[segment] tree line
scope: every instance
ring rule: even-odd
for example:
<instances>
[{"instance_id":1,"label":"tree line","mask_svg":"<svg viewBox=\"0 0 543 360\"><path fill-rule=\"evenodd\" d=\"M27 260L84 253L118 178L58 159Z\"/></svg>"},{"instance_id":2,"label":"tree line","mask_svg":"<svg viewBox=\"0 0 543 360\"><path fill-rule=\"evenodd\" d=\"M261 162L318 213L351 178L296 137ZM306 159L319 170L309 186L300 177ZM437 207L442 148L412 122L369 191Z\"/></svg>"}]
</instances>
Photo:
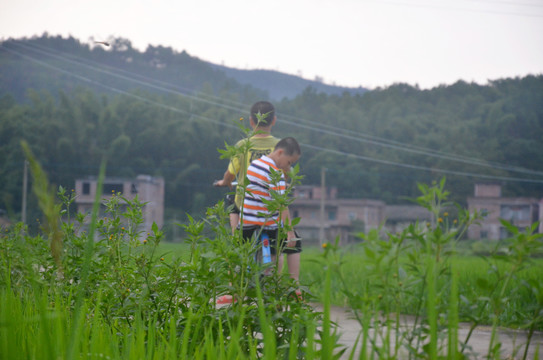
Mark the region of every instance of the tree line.
<instances>
[{"instance_id":1,"label":"tree line","mask_svg":"<svg viewBox=\"0 0 543 360\"><path fill-rule=\"evenodd\" d=\"M499 80L485 86L460 82L426 91L402 84L357 95L329 96L309 89L294 99L276 103L278 120L273 132L278 136L294 135L301 143L303 153L300 163L304 184L319 184L321 167L327 168L327 186L337 186L340 197L381 199L389 203L400 203L417 194L417 182L428 182L446 176L450 190L461 203L472 194L474 182L490 181L504 183L504 195L542 197L541 168L543 157L543 76L528 76L524 78ZM209 102L175 96L161 96L140 91L111 97L82 87L68 94L61 91L57 96L45 91L29 91L29 103L18 103L9 95L0 99L0 155L1 207L14 215L20 211L24 160L20 145L22 139L28 142L54 184L73 189L75 179L96 174L101 160L107 158L107 176L130 177L143 174L162 176L166 179L166 207L174 212L197 212L221 198L224 192L211 186L213 180L221 177L228 160L220 159L217 149L233 143L244 135L236 124L247 124L249 104L235 111ZM231 101L238 100L233 93Z\"/></svg>"},{"instance_id":2,"label":"tree line","mask_svg":"<svg viewBox=\"0 0 543 360\"><path fill-rule=\"evenodd\" d=\"M273 131L276 136L295 136L302 145L301 172L304 176L303 184L320 185L321 168L326 168L326 185L338 187L339 197L380 199L390 204L407 202L406 198L418 196L417 182L429 183L445 176L454 200L463 203L473 192L474 183L481 181L501 182L505 196L526 196L543 197L543 75L532 75L520 78L499 79L484 85L462 82L425 91L403 83L362 93L325 94L310 87L294 98L275 102L278 119ZM54 184L73 189L75 179L97 174L100 161L107 158L107 176L126 177L147 174L165 177L167 217L183 218L185 212L198 213L221 198L226 191L211 187L212 181L222 176L228 161L219 157L218 148L224 148L224 143L233 144L244 135L239 126L248 126L248 112L252 102L267 98L265 93L231 82L217 86L211 73L195 92L153 91L136 84L122 89L111 83L111 92L84 82L70 82L70 88L52 84L50 88L26 89L24 99L19 99L21 89L4 84L0 105L0 206L16 220L21 209L23 166L24 161L20 141L27 140ZM167 62L168 49L158 48L152 58ZM149 80L153 73L139 78L141 83ZM95 78L80 72L79 77ZM13 60L2 56L3 62ZM31 196L29 210L33 209Z\"/></svg>"}]
</instances>

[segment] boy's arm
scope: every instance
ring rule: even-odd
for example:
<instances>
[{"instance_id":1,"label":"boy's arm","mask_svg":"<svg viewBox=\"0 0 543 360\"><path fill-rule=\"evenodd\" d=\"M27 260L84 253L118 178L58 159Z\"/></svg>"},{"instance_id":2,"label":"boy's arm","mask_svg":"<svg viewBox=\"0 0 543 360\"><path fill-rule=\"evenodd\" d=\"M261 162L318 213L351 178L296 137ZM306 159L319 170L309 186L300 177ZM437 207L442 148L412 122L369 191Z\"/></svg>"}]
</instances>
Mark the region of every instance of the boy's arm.
<instances>
[{"instance_id":1,"label":"boy's arm","mask_svg":"<svg viewBox=\"0 0 543 360\"><path fill-rule=\"evenodd\" d=\"M287 244L286 242L287 247L294 247L296 243L294 240L296 236L293 230L291 230L287 232ZM281 218L283 224L287 223L287 221L290 221L290 213L288 208L284 209L281 215L282 220Z\"/></svg>"},{"instance_id":2,"label":"boy's arm","mask_svg":"<svg viewBox=\"0 0 543 360\"><path fill-rule=\"evenodd\" d=\"M228 186L231 190L232 186L232 182L236 179L236 175L240 170L241 162L239 156L235 156L231 158L227 168L221 180L217 180L212 184L217 187L223 187ZM235 145L239 147L239 143Z\"/></svg>"},{"instance_id":3,"label":"boy's arm","mask_svg":"<svg viewBox=\"0 0 543 360\"><path fill-rule=\"evenodd\" d=\"M227 186L231 188L232 188L232 183L235 179L235 174L233 174L227 169L223 176L223 179L215 181L213 185L218 187L222 187Z\"/></svg>"}]
</instances>

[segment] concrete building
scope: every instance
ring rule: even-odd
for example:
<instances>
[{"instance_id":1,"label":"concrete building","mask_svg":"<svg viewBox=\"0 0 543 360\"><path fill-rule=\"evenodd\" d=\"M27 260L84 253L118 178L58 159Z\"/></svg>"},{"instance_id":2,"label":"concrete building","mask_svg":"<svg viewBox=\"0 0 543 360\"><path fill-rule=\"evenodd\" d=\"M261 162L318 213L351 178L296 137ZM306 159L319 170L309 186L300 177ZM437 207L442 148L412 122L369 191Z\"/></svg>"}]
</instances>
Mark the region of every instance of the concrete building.
<instances>
[{"instance_id":1,"label":"concrete building","mask_svg":"<svg viewBox=\"0 0 543 360\"><path fill-rule=\"evenodd\" d=\"M506 230L501 224L500 219L505 219L521 229L531 225L535 222L540 221L539 232L543 230L541 223L543 219L543 211L541 211L543 204L543 199L539 200L535 198L519 197L506 198L502 197L501 188L500 184L475 184L474 196L467 199L469 213L473 213L476 211L484 217L479 224L475 224L469 227L467 236L471 239L490 239L494 240L506 238L508 235Z\"/></svg>"},{"instance_id":2,"label":"concrete building","mask_svg":"<svg viewBox=\"0 0 543 360\"><path fill-rule=\"evenodd\" d=\"M384 229L388 232L393 234L401 232L412 224L418 223L422 226L426 226L426 224L432 221L432 215L425 207L414 205L386 205L385 210L385 222Z\"/></svg>"},{"instance_id":3,"label":"concrete building","mask_svg":"<svg viewBox=\"0 0 543 360\"><path fill-rule=\"evenodd\" d=\"M325 188L324 195L320 186L297 186L293 191L294 201L290 208L292 216L302 218L296 228L305 241L318 243L321 238L331 242L339 235L340 242L344 244L358 240L357 233L366 233L373 229L380 229L382 235L399 233L412 224L418 223L422 226L432 221L432 214L426 209L417 205L388 205L379 200L357 199L338 199L336 188ZM502 197L500 184L476 184L473 197L467 199L469 213L477 212L483 216L479 223L468 227L467 238L472 239L503 239L509 235L501 223L501 219L509 221L514 225L523 229L539 221L538 233L543 233L543 199L527 197L520 197L508 198Z\"/></svg>"},{"instance_id":4,"label":"concrete building","mask_svg":"<svg viewBox=\"0 0 543 360\"><path fill-rule=\"evenodd\" d=\"M357 233L366 233L373 229L380 229L385 232L397 232L418 220L425 222L430 219L430 213L425 209L419 206L387 206L383 201L366 199L343 199L337 198L337 189L333 187L325 189L324 194L320 186L296 186L293 192L294 201L290 208L291 215L301 219L296 228L301 237L306 241L318 243L322 238L333 242L337 236L342 244L359 240Z\"/></svg>"},{"instance_id":5,"label":"concrete building","mask_svg":"<svg viewBox=\"0 0 543 360\"><path fill-rule=\"evenodd\" d=\"M147 204L142 208L143 222L141 229L142 232L149 232L154 221L161 229L164 223L164 179L161 177L154 177L147 175L138 175L135 179L117 178L106 178L103 183L102 199L110 199L113 193L121 193L123 197L129 200L134 200L137 195L139 201ZM88 177L90 178L76 180L75 186L77 211L83 213L90 213L96 196L97 186L97 177Z\"/></svg>"}]
</instances>

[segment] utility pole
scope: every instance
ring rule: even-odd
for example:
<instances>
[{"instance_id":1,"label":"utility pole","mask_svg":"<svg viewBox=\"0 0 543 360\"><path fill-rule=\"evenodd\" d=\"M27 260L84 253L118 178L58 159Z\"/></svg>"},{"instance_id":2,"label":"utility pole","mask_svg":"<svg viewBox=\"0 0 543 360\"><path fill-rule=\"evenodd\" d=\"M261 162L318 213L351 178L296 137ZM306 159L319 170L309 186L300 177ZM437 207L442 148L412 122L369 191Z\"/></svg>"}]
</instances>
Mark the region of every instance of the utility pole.
<instances>
[{"instance_id":1,"label":"utility pole","mask_svg":"<svg viewBox=\"0 0 543 360\"><path fill-rule=\"evenodd\" d=\"M321 189L320 210L320 216L319 237L319 242L321 246L323 245L325 238L324 234L325 202L326 191L325 182L325 172L326 170L323 166L321 169Z\"/></svg>"},{"instance_id":2,"label":"utility pole","mask_svg":"<svg viewBox=\"0 0 543 360\"><path fill-rule=\"evenodd\" d=\"M177 235L178 237L177 228L177 223L176 214L174 213L173 219L172 224L171 222L173 228L173 232L172 237L173 237L172 241L175 242L177 242Z\"/></svg>"},{"instance_id":3,"label":"utility pole","mask_svg":"<svg viewBox=\"0 0 543 360\"><path fill-rule=\"evenodd\" d=\"M24 162L23 183L22 204L22 218L21 220L23 224L23 229L26 224L27 216L27 199L28 177L28 162L26 159Z\"/></svg>"}]
</instances>

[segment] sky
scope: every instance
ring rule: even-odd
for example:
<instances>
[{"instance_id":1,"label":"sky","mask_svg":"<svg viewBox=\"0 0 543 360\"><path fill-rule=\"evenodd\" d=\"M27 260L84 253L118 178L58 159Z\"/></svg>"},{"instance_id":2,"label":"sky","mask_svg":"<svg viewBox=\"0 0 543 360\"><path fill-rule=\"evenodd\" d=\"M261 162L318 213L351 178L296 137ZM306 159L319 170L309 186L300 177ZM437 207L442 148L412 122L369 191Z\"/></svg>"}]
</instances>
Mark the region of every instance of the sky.
<instances>
[{"instance_id":1,"label":"sky","mask_svg":"<svg viewBox=\"0 0 543 360\"><path fill-rule=\"evenodd\" d=\"M72 36L85 43L121 37L130 40L134 48L144 51L148 45L170 47L210 62L240 69L267 69L300 76L310 80L318 78L327 84L369 88L386 87L396 83L405 83L425 89L452 84L460 80L485 84L490 80L512 77L543 74L543 0L228 0L84 0L0 0L0 39L40 36L45 32L51 35Z\"/></svg>"}]
</instances>

